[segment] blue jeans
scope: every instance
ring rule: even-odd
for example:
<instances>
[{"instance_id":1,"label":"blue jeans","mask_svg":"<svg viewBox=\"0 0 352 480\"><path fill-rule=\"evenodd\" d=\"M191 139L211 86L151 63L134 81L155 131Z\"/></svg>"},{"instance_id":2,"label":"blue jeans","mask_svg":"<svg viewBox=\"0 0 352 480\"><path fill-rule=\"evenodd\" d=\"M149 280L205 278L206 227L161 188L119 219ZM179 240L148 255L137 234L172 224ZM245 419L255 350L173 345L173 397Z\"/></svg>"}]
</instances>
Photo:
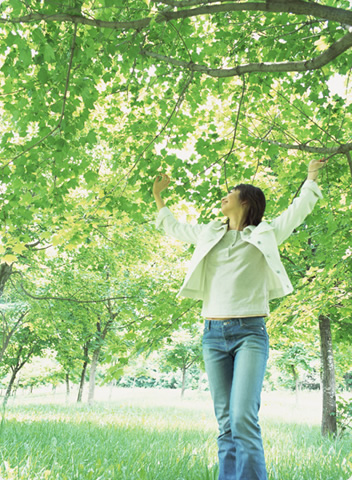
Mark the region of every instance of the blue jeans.
<instances>
[{"instance_id":1,"label":"blue jeans","mask_svg":"<svg viewBox=\"0 0 352 480\"><path fill-rule=\"evenodd\" d=\"M258 414L260 406L260 397L269 350L269 341L263 317L248 317L225 320L205 320L203 339L203 354L216 416L219 427L218 447L219 465L219 475L218 480L267 480L265 461L260 428L258 422Z\"/></svg>"}]
</instances>

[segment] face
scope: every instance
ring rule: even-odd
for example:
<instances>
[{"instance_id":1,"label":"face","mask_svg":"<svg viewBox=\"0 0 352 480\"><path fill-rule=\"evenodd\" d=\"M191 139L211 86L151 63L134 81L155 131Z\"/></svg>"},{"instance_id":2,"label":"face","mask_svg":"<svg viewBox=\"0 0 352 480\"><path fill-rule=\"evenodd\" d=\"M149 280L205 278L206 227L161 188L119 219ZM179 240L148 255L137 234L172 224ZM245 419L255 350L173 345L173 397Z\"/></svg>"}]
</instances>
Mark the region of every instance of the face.
<instances>
[{"instance_id":1,"label":"face","mask_svg":"<svg viewBox=\"0 0 352 480\"><path fill-rule=\"evenodd\" d=\"M246 202L240 202L240 191L232 189L222 200L221 207L222 213L226 216L242 214L245 209Z\"/></svg>"}]
</instances>

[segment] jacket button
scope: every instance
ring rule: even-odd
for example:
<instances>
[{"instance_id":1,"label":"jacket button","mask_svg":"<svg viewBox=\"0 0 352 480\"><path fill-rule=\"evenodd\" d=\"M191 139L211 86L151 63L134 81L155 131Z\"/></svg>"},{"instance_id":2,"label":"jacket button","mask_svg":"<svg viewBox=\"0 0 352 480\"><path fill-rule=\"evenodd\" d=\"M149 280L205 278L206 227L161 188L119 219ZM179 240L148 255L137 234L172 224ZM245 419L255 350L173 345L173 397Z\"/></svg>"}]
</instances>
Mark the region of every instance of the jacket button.
<instances>
[{"instance_id":1,"label":"jacket button","mask_svg":"<svg viewBox=\"0 0 352 480\"><path fill-rule=\"evenodd\" d=\"M277 275L278 274L282 273L280 271L276 271Z\"/></svg>"},{"instance_id":2,"label":"jacket button","mask_svg":"<svg viewBox=\"0 0 352 480\"><path fill-rule=\"evenodd\" d=\"M260 245L261 243L261 241L257 241L257 244Z\"/></svg>"}]
</instances>

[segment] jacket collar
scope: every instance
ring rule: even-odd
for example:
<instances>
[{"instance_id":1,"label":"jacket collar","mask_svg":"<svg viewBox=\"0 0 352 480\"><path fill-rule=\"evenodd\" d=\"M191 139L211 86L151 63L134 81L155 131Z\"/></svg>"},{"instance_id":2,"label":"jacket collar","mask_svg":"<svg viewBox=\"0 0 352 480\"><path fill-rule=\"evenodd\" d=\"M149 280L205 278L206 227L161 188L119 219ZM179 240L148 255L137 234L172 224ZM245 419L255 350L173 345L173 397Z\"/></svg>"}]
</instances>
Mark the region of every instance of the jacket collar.
<instances>
[{"instance_id":1,"label":"jacket collar","mask_svg":"<svg viewBox=\"0 0 352 480\"><path fill-rule=\"evenodd\" d=\"M244 228L243 232L247 235L247 234L251 234L254 230L258 233L274 229L270 225L270 224L264 221L263 221L257 226L251 225ZM214 222L213 227L214 231L227 231L227 224L220 222Z\"/></svg>"},{"instance_id":2,"label":"jacket collar","mask_svg":"<svg viewBox=\"0 0 352 480\"><path fill-rule=\"evenodd\" d=\"M263 221L256 227L254 227L258 233L265 232L263 231L273 230L273 227L271 225L264 221Z\"/></svg>"}]
</instances>

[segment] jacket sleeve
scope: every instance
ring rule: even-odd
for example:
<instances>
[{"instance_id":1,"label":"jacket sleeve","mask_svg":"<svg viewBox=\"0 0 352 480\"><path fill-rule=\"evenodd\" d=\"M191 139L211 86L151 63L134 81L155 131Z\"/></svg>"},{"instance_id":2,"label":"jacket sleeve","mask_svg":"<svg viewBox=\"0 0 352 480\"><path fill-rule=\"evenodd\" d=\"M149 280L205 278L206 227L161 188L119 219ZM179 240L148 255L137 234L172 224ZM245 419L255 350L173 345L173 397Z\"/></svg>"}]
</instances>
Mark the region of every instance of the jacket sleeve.
<instances>
[{"instance_id":1,"label":"jacket sleeve","mask_svg":"<svg viewBox=\"0 0 352 480\"><path fill-rule=\"evenodd\" d=\"M167 207L163 207L159 212L158 216L156 220L156 228L169 235L179 240L189 243L193 244L197 244L199 237L204 229L205 225L203 224L198 224L194 225L181 223L177 221L171 212Z\"/></svg>"},{"instance_id":2,"label":"jacket sleeve","mask_svg":"<svg viewBox=\"0 0 352 480\"><path fill-rule=\"evenodd\" d=\"M301 191L300 196L296 198L290 206L279 216L270 223L271 226L274 230L278 245L285 241L290 236L294 229L298 227L311 212L319 198L323 198L322 194L316 182L312 180L307 180L304 184Z\"/></svg>"}]
</instances>

